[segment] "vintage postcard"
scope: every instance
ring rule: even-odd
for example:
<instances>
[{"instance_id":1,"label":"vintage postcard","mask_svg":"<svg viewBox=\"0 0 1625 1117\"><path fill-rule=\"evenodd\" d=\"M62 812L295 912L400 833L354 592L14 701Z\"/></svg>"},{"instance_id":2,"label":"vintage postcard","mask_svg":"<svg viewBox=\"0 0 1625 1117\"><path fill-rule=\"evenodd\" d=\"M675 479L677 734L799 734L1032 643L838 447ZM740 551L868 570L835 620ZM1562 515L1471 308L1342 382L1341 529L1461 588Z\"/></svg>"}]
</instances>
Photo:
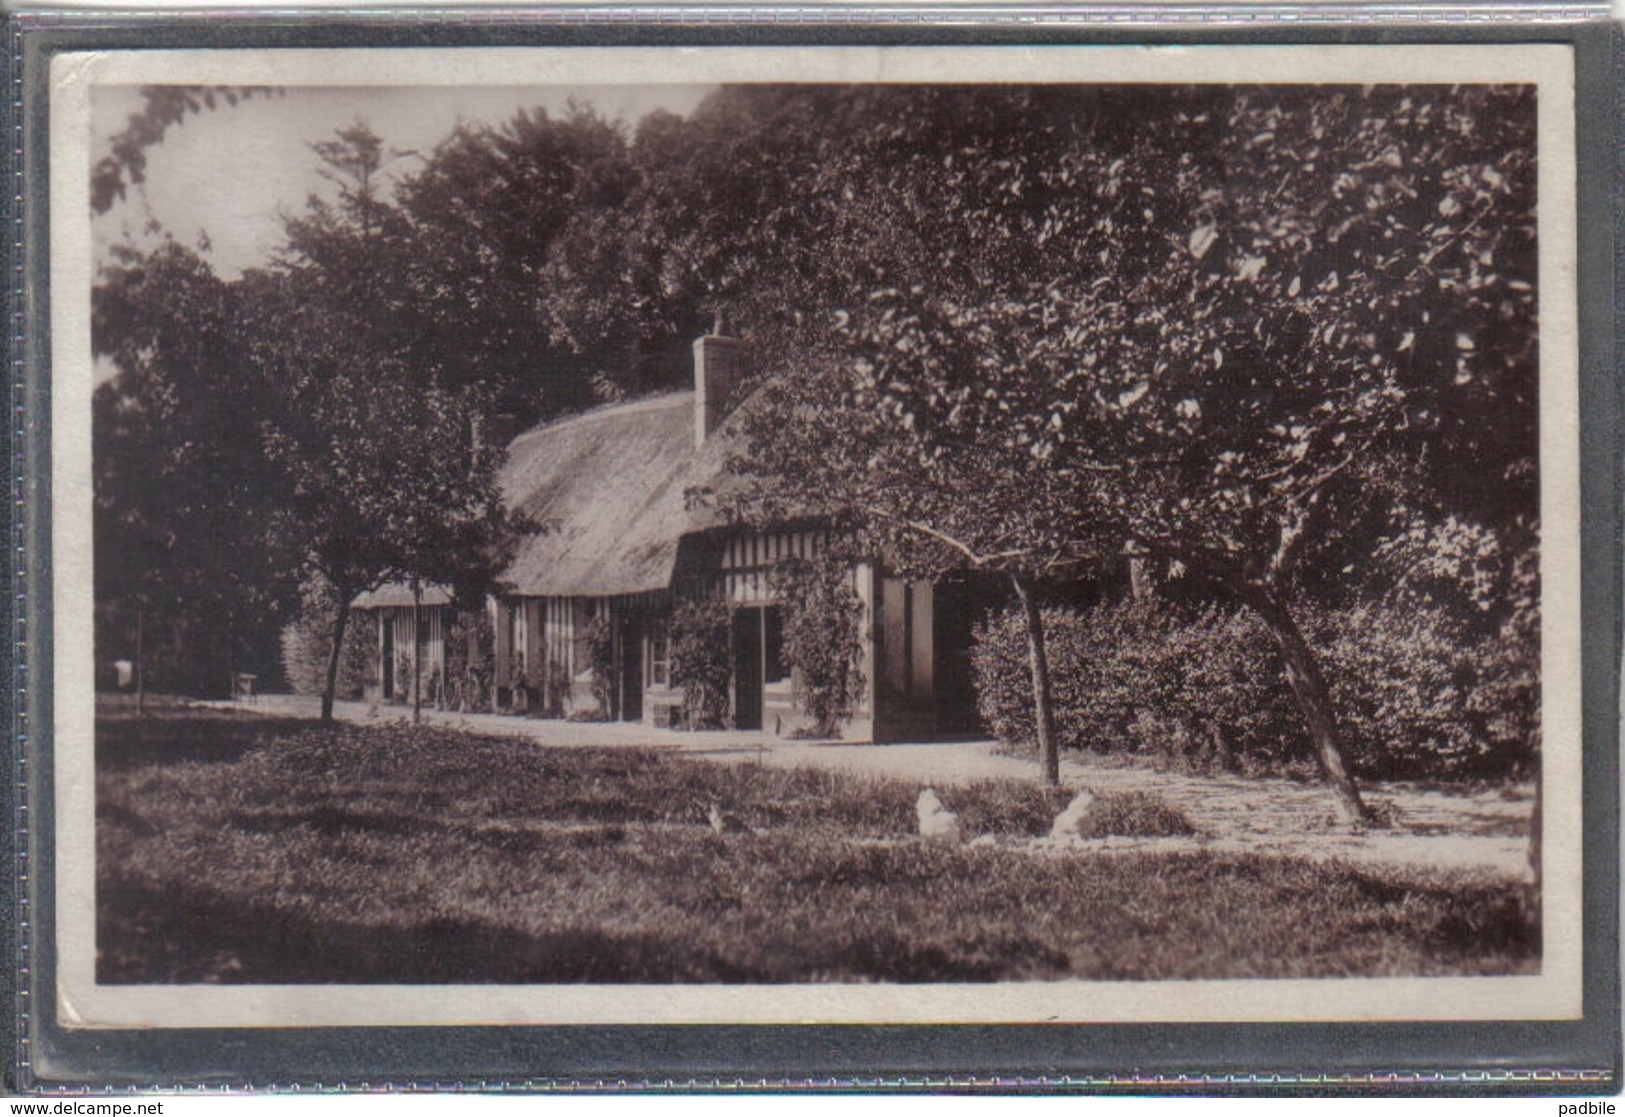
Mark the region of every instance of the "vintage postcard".
<instances>
[{"instance_id":1,"label":"vintage postcard","mask_svg":"<svg viewBox=\"0 0 1625 1117\"><path fill-rule=\"evenodd\" d=\"M63 52L50 60L53 639L58 1023L84 1029L402 1024L1564 1020L1581 1014L1579 408L1573 55L1565 45L532 48Z\"/></svg>"}]
</instances>

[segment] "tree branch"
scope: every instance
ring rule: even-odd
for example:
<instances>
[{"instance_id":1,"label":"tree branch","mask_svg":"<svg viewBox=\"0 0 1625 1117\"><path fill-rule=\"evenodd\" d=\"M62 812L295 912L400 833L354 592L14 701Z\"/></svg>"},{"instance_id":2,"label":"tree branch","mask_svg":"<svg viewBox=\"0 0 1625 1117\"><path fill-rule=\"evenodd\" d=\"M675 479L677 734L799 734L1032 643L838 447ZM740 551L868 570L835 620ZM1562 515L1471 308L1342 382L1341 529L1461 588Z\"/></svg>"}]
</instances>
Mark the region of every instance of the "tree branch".
<instances>
[{"instance_id":1,"label":"tree branch","mask_svg":"<svg viewBox=\"0 0 1625 1117\"><path fill-rule=\"evenodd\" d=\"M1031 552L1024 550L1013 550L984 555L978 553L967 544L931 526L893 514L875 506L865 505L862 509L866 514L889 521L916 533L933 539L964 555L974 568L985 568L992 564L1010 559L1029 557Z\"/></svg>"},{"instance_id":2,"label":"tree branch","mask_svg":"<svg viewBox=\"0 0 1625 1117\"><path fill-rule=\"evenodd\" d=\"M1295 504L1288 519L1282 524L1280 540L1268 564L1267 575L1270 585L1277 588L1282 586L1302 550L1306 537L1310 510Z\"/></svg>"}]
</instances>

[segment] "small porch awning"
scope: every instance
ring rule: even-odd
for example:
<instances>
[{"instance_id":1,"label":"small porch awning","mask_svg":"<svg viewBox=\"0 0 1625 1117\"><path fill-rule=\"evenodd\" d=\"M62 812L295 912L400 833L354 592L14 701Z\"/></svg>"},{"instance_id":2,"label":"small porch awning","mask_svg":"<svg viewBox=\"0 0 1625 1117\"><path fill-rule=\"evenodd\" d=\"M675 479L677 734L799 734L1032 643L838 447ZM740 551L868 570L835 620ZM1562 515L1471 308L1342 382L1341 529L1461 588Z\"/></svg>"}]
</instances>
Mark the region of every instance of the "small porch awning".
<instances>
[{"instance_id":1,"label":"small porch awning","mask_svg":"<svg viewBox=\"0 0 1625 1117\"><path fill-rule=\"evenodd\" d=\"M411 586L406 583L388 583L376 589L360 594L353 601L351 607L357 610L410 607L414 606L414 596ZM424 607L451 605L452 595L448 588L433 584L422 586L419 599Z\"/></svg>"}]
</instances>

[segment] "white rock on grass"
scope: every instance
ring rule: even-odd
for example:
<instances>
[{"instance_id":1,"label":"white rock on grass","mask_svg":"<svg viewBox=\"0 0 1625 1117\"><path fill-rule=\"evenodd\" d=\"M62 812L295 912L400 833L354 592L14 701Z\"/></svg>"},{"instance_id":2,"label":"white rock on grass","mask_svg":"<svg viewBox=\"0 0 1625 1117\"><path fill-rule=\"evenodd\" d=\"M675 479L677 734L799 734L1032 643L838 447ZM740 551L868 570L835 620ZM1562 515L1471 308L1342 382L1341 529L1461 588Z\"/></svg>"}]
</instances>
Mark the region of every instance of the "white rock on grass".
<instances>
[{"instance_id":1,"label":"white rock on grass","mask_svg":"<svg viewBox=\"0 0 1625 1117\"><path fill-rule=\"evenodd\" d=\"M962 839L957 815L946 809L933 789L927 788L920 795L917 801L917 812L920 834L927 838L957 843Z\"/></svg>"},{"instance_id":2,"label":"white rock on grass","mask_svg":"<svg viewBox=\"0 0 1625 1117\"><path fill-rule=\"evenodd\" d=\"M1091 791L1085 789L1080 791L1062 812L1054 820L1051 830L1051 839L1072 836L1078 836L1079 825L1097 798Z\"/></svg>"},{"instance_id":3,"label":"white rock on grass","mask_svg":"<svg viewBox=\"0 0 1625 1117\"><path fill-rule=\"evenodd\" d=\"M730 813L723 812L719 804L713 803L708 807L707 818L712 829L719 835L745 833L750 832L748 826L738 817Z\"/></svg>"}]
</instances>

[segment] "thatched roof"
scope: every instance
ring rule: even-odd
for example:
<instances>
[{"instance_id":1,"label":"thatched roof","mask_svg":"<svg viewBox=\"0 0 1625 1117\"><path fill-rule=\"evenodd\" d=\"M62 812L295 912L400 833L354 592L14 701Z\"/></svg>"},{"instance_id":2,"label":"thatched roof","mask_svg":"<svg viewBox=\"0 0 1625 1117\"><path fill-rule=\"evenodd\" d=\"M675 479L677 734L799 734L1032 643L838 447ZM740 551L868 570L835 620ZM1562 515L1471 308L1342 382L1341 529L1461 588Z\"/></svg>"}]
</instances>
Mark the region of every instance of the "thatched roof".
<instances>
[{"instance_id":1,"label":"thatched roof","mask_svg":"<svg viewBox=\"0 0 1625 1117\"><path fill-rule=\"evenodd\" d=\"M688 508L685 493L692 488L726 489L724 462L735 438L726 422L697 450L694 445L695 393L683 391L608 406L532 429L512 441L499 483L506 505L540 527L523 541L500 580L521 596L612 597L669 589L682 536L720 526L720 517L707 507ZM381 608L412 604L410 588L392 583L356 599L354 608ZM423 604L448 604L451 596L439 588L424 590Z\"/></svg>"},{"instance_id":2,"label":"thatched roof","mask_svg":"<svg viewBox=\"0 0 1625 1117\"><path fill-rule=\"evenodd\" d=\"M669 588L682 536L719 525L714 511L686 507L685 490L714 483L722 475L727 439L720 429L698 450L694 447L694 392L683 391L603 408L534 429L514 440L500 482L509 507L543 527L524 541L503 578L519 595L614 597Z\"/></svg>"},{"instance_id":3,"label":"thatched roof","mask_svg":"<svg viewBox=\"0 0 1625 1117\"><path fill-rule=\"evenodd\" d=\"M415 604L411 586L405 583L389 583L375 590L359 595L351 605L356 609L367 609L411 607ZM425 585L421 591L421 604L425 607L450 605L453 597L446 588L436 585Z\"/></svg>"}]
</instances>

